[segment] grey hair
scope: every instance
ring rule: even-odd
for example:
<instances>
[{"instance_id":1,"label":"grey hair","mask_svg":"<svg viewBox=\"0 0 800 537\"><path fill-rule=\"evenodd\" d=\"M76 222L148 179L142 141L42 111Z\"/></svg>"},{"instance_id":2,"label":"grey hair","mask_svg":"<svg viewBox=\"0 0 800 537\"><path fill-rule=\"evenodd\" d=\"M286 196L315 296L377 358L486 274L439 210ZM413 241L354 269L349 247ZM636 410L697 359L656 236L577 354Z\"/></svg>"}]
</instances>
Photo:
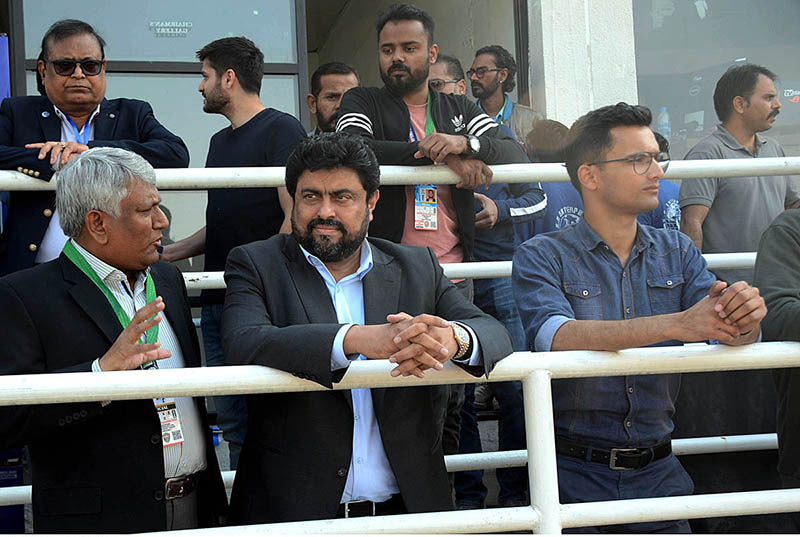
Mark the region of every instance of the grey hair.
<instances>
[{"instance_id":1,"label":"grey hair","mask_svg":"<svg viewBox=\"0 0 800 537\"><path fill-rule=\"evenodd\" d=\"M131 183L139 180L155 185L157 179L153 168L142 156L123 149L108 147L92 148L78 156L55 174L56 186L56 208L59 214L60 224L65 235L72 238L78 237L85 224L85 217L92 210L99 210L107 213L116 219L120 215L120 203L127 197Z\"/></svg>"}]
</instances>

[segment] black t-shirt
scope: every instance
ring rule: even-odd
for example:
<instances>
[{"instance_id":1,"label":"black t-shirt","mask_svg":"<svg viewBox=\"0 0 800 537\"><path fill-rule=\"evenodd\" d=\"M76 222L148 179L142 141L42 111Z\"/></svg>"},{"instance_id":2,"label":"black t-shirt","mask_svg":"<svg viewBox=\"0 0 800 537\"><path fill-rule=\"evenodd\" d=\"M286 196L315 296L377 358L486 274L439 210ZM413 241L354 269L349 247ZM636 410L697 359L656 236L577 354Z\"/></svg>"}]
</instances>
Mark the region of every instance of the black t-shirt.
<instances>
[{"instance_id":1,"label":"black t-shirt","mask_svg":"<svg viewBox=\"0 0 800 537\"><path fill-rule=\"evenodd\" d=\"M278 233L284 217L276 188L238 188L208 189L206 220L205 271L223 271L228 253L236 246L268 238ZM216 133L211 140L205 167L252 167L285 166L286 160L297 144L306 134L298 120L290 115L273 109L267 108L236 129L228 127ZM204 303L223 303L225 290L209 290L202 293Z\"/></svg>"}]
</instances>

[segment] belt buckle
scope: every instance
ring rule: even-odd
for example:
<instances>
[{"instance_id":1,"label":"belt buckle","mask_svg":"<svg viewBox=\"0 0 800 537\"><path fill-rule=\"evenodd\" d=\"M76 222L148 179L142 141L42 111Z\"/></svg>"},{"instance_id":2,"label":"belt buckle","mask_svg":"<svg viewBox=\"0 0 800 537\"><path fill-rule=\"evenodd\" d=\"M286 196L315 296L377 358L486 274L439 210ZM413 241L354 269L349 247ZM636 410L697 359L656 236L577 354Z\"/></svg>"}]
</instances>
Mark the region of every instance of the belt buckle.
<instances>
[{"instance_id":1,"label":"belt buckle","mask_svg":"<svg viewBox=\"0 0 800 537\"><path fill-rule=\"evenodd\" d=\"M176 477L167 479L165 486L165 500L171 500L183 497L185 492L185 486L188 480L188 477Z\"/></svg>"},{"instance_id":2,"label":"belt buckle","mask_svg":"<svg viewBox=\"0 0 800 537\"><path fill-rule=\"evenodd\" d=\"M638 448L611 448L610 453L609 468L613 470L633 470L634 468L625 467L617 466L617 457L619 453L625 454L629 454L640 451Z\"/></svg>"},{"instance_id":3,"label":"belt buckle","mask_svg":"<svg viewBox=\"0 0 800 537\"><path fill-rule=\"evenodd\" d=\"M358 505L362 504L367 503L371 504L372 508L372 512L371 516L375 516L375 503L369 500L352 500L354 501L344 502L344 518L350 518L350 505ZM364 516L370 516L369 514Z\"/></svg>"}]
</instances>

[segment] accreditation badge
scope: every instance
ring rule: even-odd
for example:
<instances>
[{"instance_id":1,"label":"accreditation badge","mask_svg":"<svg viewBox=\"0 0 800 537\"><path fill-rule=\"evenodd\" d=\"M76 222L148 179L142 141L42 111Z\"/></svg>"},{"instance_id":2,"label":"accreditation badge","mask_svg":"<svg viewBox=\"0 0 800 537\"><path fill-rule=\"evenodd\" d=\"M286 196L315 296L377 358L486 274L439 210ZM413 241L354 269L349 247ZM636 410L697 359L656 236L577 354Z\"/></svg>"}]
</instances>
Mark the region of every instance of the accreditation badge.
<instances>
[{"instance_id":1,"label":"accreditation badge","mask_svg":"<svg viewBox=\"0 0 800 537\"><path fill-rule=\"evenodd\" d=\"M179 415L174 398L157 398L153 400L158 414L161 426L162 445L165 447L183 443L184 439Z\"/></svg>"},{"instance_id":2,"label":"accreditation badge","mask_svg":"<svg viewBox=\"0 0 800 537\"><path fill-rule=\"evenodd\" d=\"M438 196L437 185L433 184L426 184L422 185L415 185L414 220L414 227L418 230L427 230L434 231L438 229L438 220L437 216L438 210Z\"/></svg>"}]
</instances>

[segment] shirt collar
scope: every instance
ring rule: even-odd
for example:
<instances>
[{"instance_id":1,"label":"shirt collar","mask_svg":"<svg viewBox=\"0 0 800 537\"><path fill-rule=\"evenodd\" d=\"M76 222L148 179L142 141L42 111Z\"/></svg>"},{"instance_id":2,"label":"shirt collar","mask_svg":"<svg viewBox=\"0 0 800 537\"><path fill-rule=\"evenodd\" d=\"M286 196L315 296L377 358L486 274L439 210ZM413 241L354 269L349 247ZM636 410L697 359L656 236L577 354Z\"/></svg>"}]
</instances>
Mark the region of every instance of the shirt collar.
<instances>
[{"instance_id":1,"label":"shirt collar","mask_svg":"<svg viewBox=\"0 0 800 537\"><path fill-rule=\"evenodd\" d=\"M606 243L586 221L583 217L575 226L575 232L580 242L587 251L591 251L601 245L607 246ZM643 226L637 222L637 233L634 245L634 250L641 251L655 244L650 228Z\"/></svg>"},{"instance_id":2,"label":"shirt collar","mask_svg":"<svg viewBox=\"0 0 800 537\"><path fill-rule=\"evenodd\" d=\"M749 149L744 147L731 133L724 128L722 124L718 124L714 133L726 146L733 150L743 150L750 153ZM755 145L757 148L767 143L767 140L762 138L756 133L755 136Z\"/></svg>"},{"instance_id":3,"label":"shirt collar","mask_svg":"<svg viewBox=\"0 0 800 537\"><path fill-rule=\"evenodd\" d=\"M70 123L68 116L60 110L57 106L53 105L54 110L57 116L64 122L68 124ZM91 115L86 123L83 128L85 129L94 119L99 113L100 109L100 103L98 105Z\"/></svg>"},{"instance_id":4,"label":"shirt collar","mask_svg":"<svg viewBox=\"0 0 800 537\"><path fill-rule=\"evenodd\" d=\"M340 282L352 280L360 280L373 268L373 258L371 248L368 241L366 239L362 242L360 259L360 263L355 272L341 279ZM301 251L307 262L323 274L329 276L333 281L333 278L326 266L318 257L310 253L302 246L300 246Z\"/></svg>"},{"instance_id":5,"label":"shirt collar","mask_svg":"<svg viewBox=\"0 0 800 537\"><path fill-rule=\"evenodd\" d=\"M492 118L495 122L501 124L507 121L510 117L513 110L513 104L508 95L504 94L504 104L500 111L496 116ZM479 108L483 110L479 98L476 102Z\"/></svg>"},{"instance_id":6,"label":"shirt collar","mask_svg":"<svg viewBox=\"0 0 800 537\"><path fill-rule=\"evenodd\" d=\"M112 266L101 260L82 247L76 240L70 239L73 245L79 254L83 256L101 280L106 283L120 281L127 281L127 276L120 270ZM151 268L148 268L138 274L136 284L144 283Z\"/></svg>"}]
</instances>

